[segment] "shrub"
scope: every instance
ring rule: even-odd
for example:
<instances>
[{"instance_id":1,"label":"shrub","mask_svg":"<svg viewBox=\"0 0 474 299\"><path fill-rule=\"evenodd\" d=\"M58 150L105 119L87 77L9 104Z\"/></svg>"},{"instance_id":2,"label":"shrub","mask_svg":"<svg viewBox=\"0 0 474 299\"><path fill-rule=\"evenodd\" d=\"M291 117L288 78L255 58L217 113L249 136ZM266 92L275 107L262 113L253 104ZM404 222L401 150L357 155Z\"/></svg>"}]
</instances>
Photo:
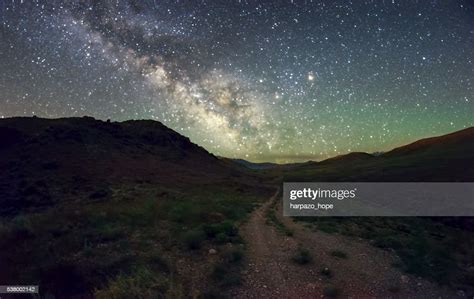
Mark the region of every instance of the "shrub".
<instances>
[{"instance_id":1,"label":"shrub","mask_svg":"<svg viewBox=\"0 0 474 299\"><path fill-rule=\"evenodd\" d=\"M241 284L241 276L237 273L228 273L228 274L224 276L221 282L221 285L225 287L237 286Z\"/></svg>"},{"instance_id":2,"label":"shrub","mask_svg":"<svg viewBox=\"0 0 474 299\"><path fill-rule=\"evenodd\" d=\"M30 220L27 216L21 214L13 218L12 222L11 231L18 236L26 237L28 236L32 236L33 234L33 226Z\"/></svg>"},{"instance_id":3,"label":"shrub","mask_svg":"<svg viewBox=\"0 0 474 299\"><path fill-rule=\"evenodd\" d=\"M296 251L298 252L293 256L292 260L296 263L302 265L309 264L312 260L312 258L308 250L300 248Z\"/></svg>"},{"instance_id":4,"label":"shrub","mask_svg":"<svg viewBox=\"0 0 474 299\"><path fill-rule=\"evenodd\" d=\"M92 199L99 199L107 197L109 192L107 190L103 189L99 190L98 190L90 194L89 198Z\"/></svg>"},{"instance_id":5,"label":"shrub","mask_svg":"<svg viewBox=\"0 0 474 299\"><path fill-rule=\"evenodd\" d=\"M169 273L171 269L170 262L161 255L161 253L157 252L152 252L148 257L147 261L148 261L149 264L154 266L166 273Z\"/></svg>"},{"instance_id":6,"label":"shrub","mask_svg":"<svg viewBox=\"0 0 474 299\"><path fill-rule=\"evenodd\" d=\"M332 273L330 269L326 267L322 268L320 271L321 275L325 276L329 278L332 277Z\"/></svg>"},{"instance_id":7,"label":"shrub","mask_svg":"<svg viewBox=\"0 0 474 299\"><path fill-rule=\"evenodd\" d=\"M210 239L211 239L215 238L218 233L219 233L218 224L208 224L203 226L203 229L206 234L206 236Z\"/></svg>"},{"instance_id":8,"label":"shrub","mask_svg":"<svg viewBox=\"0 0 474 299\"><path fill-rule=\"evenodd\" d=\"M195 250L201 248L202 243L206 238L206 236L204 232L200 229L195 229L189 231L185 233L183 237L183 241L185 245L188 249Z\"/></svg>"},{"instance_id":9,"label":"shrub","mask_svg":"<svg viewBox=\"0 0 474 299\"><path fill-rule=\"evenodd\" d=\"M340 292L339 293L339 289L334 286L330 285L323 288L323 295L330 298L334 298L338 296Z\"/></svg>"},{"instance_id":10,"label":"shrub","mask_svg":"<svg viewBox=\"0 0 474 299\"><path fill-rule=\"evenodd\" d=\"M212 272L212 277L216 280L221 280L228 272L228 267L223 263L219 263L215 265Z\"/></svg>"},{"instance_id":11,"label":"shrub","mask_svg":"<svg viewBox=\"0 0 474 299\"><path fill-rule=\"evenodd\" d=\"M3 223L0 222L0 238L4 238L3 237L8 235L10 232L10 230L8 226Z\"/></svg>"},{"instance_id":12,"label":"shrub","mask_svg":"<svg viewBox=\"0 0 474 299\"><path fill-rule=\"evenodd\" d=\"M217 299L222 298L221 291L216 287L214 286L204 292L203 294L203 298L206 299Z\"/></svg>"},{"instance_id":13,"label":"shrub","mask_svg":"<svg viewBox=\"0 0 474 299\"><path fill-rule=\"evenodd\" d=\"M336 257L342 259L347 259L347 254L344 252L340 250L334 250L330 252L330 255L334 257Z\"/></svg>"},{"instance_id":14,"label":"shrub","mask_svg":"<svg viewBox=\"0 0 474 299\"><path fill-rule=\"evenodd\" d=\"M384 236L376 239L374 243L374 245L377 247L386 249L387 248L399 249L403 248L403 246L402 242L395 237L389 236Z\"/></svg>"},{"instance_id":15,"label":"shrub","mask_svg":"<svg viewBox=\"0 0 474 299\"><path fill-rule=\"evenodd\" d=\"M234 264L239 263L242 261L243 257L244 256L242 251L238 249L233 249L227 252L226 252L224 257L227 262L232 263Z\"/></svg>"},{"instance_id":16,"label":"shrub","mask_svg":"<svg viewBox=\"0 0 474 299\"><path fill-rule=\"evenodd\" d=\"M52 161L48 162L44 162L41 166L44 170L55 170L59 168L59 163L56 161Z\"/></svg>"},{"instance_id":17,"label":"shrub","mask_svg":"<svg viewBox=\"0 0 474 299\"><path fill-rule=\"evenodd\" d=\"M216 238L216 242L219 244L223 244L229 241L229 237L225 234L224 233L221 233L217 234Z\"/></svg>"},{"instance_id":18,"label":"shrub","mask_svg":"<svg viewBox=\"0 0 474 299\"><path fill-rule=\"evenodd\" d=\"M235 286L241 284L241 278L238 272L232 271L232 267L227 264L228 263L222 262L215 265L212 274L212 278L217 281L218 281L220 286L226 287Z\"/></svg>"},{"instance_id":19,"label":"shrub","mask_svg":"<svg viewBox=\"0 0 474 299\"><path fill-rule=\"evenodd\" d=\"M203 229L208 239L215 239L217 243L222 244L230 241L231 238L237 236L238 234L238 230L236 226L230 221L223 221L223 222L215 224L209 224L204 226Z\"/></svg>"},{"instance_id":20,"label":"shrub","mask_svg":"<svg viewBox=\"0 0 474 299\"><path fill-rule=\"evenodd\" d=\"M219 224L219 229L220 231L228 236L233 237L231 236L236 236L238 232L238 230L234 224L230 221L223 221L223 222Z\"/></svg>"},{"instance_id":21,"label":"shrub","mask_svg":"<svg viewBox=\"0 0 474 299\"><path fill-rule=\"evenodd\" d=\"M128 275L121 274L110 280L105 288L96 290L95 295L96 298L112 298L117 299L124 298L153 298L162 297L168 289L169 282L166 278L150 271L149 269L143 267L137 269Z\"/></svg>"},{"instance_id":22,"label":"shrub","mask_svg":"<svg viewBox=\"0 0 474 299\"><path fill-rule=\"evenodd\" d=\"M318 223L317 228L321 231L330 234L337 233L338 231L337 227L336 227L333 225L325 223Z\"/></svg>"}]
</instances>

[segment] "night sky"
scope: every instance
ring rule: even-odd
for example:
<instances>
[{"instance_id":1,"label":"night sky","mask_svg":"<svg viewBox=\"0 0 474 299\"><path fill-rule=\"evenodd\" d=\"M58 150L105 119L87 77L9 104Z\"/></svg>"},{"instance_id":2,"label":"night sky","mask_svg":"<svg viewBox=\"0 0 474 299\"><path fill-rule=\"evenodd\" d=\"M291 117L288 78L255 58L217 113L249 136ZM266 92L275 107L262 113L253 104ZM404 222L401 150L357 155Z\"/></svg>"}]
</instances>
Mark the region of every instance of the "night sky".
<instances>
[{"instance_id":1,"label":"night sky","mask_svg":"<svg viewBox=\"0 0 474 299\"><path fill-rule=\"evenodd\" d=\"M61 117L90 115L102 119L122 120L133 119L155 119L188 137L214 154L251 160L285 162L323 159L352 151L382 151L425 137L447 133L474 125L474 54L474 3L467 1L402 1L398 0L372 1L244 1L150 1L64 1L0 0L0 117L21 116Z\"/></svg>"}]
</instances>

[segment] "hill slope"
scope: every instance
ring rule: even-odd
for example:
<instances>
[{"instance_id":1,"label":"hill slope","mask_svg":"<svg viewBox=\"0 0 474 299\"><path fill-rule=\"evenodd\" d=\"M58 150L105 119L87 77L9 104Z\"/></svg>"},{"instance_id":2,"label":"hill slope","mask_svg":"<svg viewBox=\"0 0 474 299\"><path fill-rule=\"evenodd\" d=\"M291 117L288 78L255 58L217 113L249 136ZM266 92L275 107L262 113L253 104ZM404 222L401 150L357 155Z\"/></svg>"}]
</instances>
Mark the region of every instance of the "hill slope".
<instances>
[{"instance_id":1,"label":"hill slope","mask_svg":"<svg viewBox=\"0 0 474 299\"><path fill-rule=\"evenodd\" d=\"M384 154L385 156L389 156L413 154L424 152L425 153L437 154L447 156L452 153L456 154L460 157L471 156L474 149L474 127L468 128L451 133L445 135L422 139L401 147L396 148Z\"/></svg>"},{"instance_id":2,"label":"hill slope","mask_svg":"<svg viewBox=\"0 0 474 299\"><path fill-rule=\"evenodd\" d=\"M241 247L237 227L260 201L268 196L274 190L262 182L262 176L217 158L185 137L155 121L104 122L86 117L61 119L13 118L0 120L0 230L0 282L8 284L22 282L40 285L42 296L54 298L179 298L184 294L191 294L196 290L209 291L209 280L215 263L224 258L225 250L219 246L230 243L237 249ZM211 246L219 251L207 260L207 253ZM230 271L238 271L235 267L225 267Z\"/></svg>"},{"instance_id":3,"label":"hill slope","mask_svg":"<svg viewBox=\"0 0 474 299\"><path fill-rule=\"evenodd\" d=\"M319 162L310 163L290 169L285 174L285 181L410 181L474 181L474 168L470 165L474 165L474 126L463 130L442 136L423 139L413 143L376 156L365 153L351 153Z\"/></svg>"},{"instance_id":4,"label":"hill slope","mask_svg":"<svg viewBox=\"0 0 474 299\"><path fill-rule=\"evenodd\" d=\"M134 183L142 183L157 184L175 189L214 182L238 180L242 180L242 170L224 163L201 147L194 144L187 138L177 133L158 122L145 120L120 122L104 122L86 117L84 118L52 119L30 118L13 118L0 120L0 168L7 171L0 172L0 212L13 212L18 209L51 205L57 201L98 199L112 194L111 186Z\"/></svg>"}]
</instances>

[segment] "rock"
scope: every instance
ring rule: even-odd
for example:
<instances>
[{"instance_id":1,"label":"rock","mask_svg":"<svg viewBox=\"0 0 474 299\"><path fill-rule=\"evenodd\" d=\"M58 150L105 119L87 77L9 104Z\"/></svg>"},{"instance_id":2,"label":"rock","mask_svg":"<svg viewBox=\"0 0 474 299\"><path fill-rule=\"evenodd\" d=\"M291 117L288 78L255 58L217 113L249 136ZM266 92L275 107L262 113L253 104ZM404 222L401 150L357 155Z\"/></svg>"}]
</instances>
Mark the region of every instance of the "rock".
<instances>
[{"instance_id":1,"label":"rock","mask_svg":"<svg viewBox=\"0 0 474 299\"><path fill-rule=\"evenodd\" d=\"M401 278L402 283L408 283L409 281L409 277L405 275L401 275L400 280Z\"/></svg>"},{"instance_id":2,"label":"rock","mask_svg":"<svg viewBox=\"0 0 474 299\"><path fill-rule=\"evenodd\" d=\"M213 255L217 254L217 250L212 248L210 249L209 250L209 254Z\"/></svg>"}]
</instances>

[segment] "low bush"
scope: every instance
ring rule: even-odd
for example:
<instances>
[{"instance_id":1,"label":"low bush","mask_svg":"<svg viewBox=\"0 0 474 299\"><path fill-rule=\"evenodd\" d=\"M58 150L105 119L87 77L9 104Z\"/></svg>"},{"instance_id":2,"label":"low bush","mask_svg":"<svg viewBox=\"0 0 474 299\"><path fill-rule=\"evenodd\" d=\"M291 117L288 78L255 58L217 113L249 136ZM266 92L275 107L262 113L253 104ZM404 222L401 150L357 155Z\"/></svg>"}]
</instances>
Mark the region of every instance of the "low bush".
<instances>
[{"instance_id":1,"label":"low bush","mask_svg":"<svg viewBox=\"0 0 474 299\"><path fill-rule=\"evenodd\" d=\"M92 199L101 199L107 197L109 194L108 190L104 189L99 189L101 190L97 190L89 195L89 198Z\"/></svg>"},{"instance_id":2,"label":"low bush","mask_svg":"<svg viewBox=\"0 0 474 299\"><path fill-rule=\"evenodd\" d=\"M296 251L298 252L293 256L292 260L296 263L302 265L308 264L312 262L312 258L309 251L305 249L300 248Z\"/></svg>"},{"instance_id":3,"label":"low bush","mask_svg":"<svg viewBox=\"0 0 474 299\"><path fill-rule=\"evenodd\" d=\"M234 269L233 267L228 265L228 263L224 261L215 265L212 274L212 278L216 281L217 281L220 287L224 287L225 288L233 286L240 285L241 283L241 277L239 271L238 273L238 269Z\"/></svg>"},{"instance_id":4,"label":"low bush","mask_svg":"<svg viewBox=\"0 0 474 299\"><path fill-rule=\"evenodd\" d=\"M204 225L203 229L209 239L211 239L215 238L220 234L222 234L226 236L232 237L237 235L238 231L237 227L230 221L227 220L220 223L210 224Z\"/></svg>"},{"instance_id":5,"label":"low bush","mask_svg":"<svg viewBox=\"0 0 474 299\"><path fill-rule=\"evenodd\" d=\"M217 244L224 244L230 241L230 238L226 235L224 233L220 233L216 236L215 240Z\"/></svg>"},{"instance_id":6,"label":"low bush","mask_svg":"<svg viewBox=\"0 0 474 299\"><path fill-rule=\"evenodd\" d=\"M243 250L235 249L231 249L224 254L224 257L225 261L230 263L235 264L240 263L242 260L244 255L242 251Z\"/></svg>"},{"instance_id":7,"label":"low bush","mask_svg":"<svg viewBox=\"0 0 474 299\"><path fill-rule=\"evenodd\" d=\"M105 288L95 290L95 297L100 299L103 298L112 298L116 299L127 298L163 298L168 291L169 283L167 278L151 271L148 268L142 267L135 270L131 273L127 275L121 274L110 280Z\"/></svg>"},{"instance_id":8,"label":"low bush","mask_svg":"<svg viewBox=\"0 0 474 299\"><path fill-rule=\"evenodd\" d=\"M325 267L320 270L320 274L328 278L332 277L332 273L330 269L326 267Z\"/></svg>"},{"instance_id":9,"label":"low bush","mask_svg":"<svg viewBox=\"0 0 474 299\"><path fill-rule=\"evenodd\" d=\"M346 253L340 250L334 250L330 252L330 255L337 258L343 259L347 259L348 257Z\"/></svg>"},{"instance_id":10,"label":"low bush","mask_svg":"<svg viewBox=\"0 0 474 299\"><path fill-rule=\"evenodd\" d=\"M340 293L339 289L336 287L332 285L330 285L323 288L323 295L326 297L332 298L336 298Z\"/></svg>"},{"instance_id":11,"label":"low bush","mask_svg":"<svg viewBox=\"0 0 474 299\"><path fill-rule=\"evenodd\" d=\"M194 250L201 248L201 246L206 237L205 233L200 229L194 229L184 233L183 238L183 242L185 246L189 249Z\"/></svg>"}]
</instances>

